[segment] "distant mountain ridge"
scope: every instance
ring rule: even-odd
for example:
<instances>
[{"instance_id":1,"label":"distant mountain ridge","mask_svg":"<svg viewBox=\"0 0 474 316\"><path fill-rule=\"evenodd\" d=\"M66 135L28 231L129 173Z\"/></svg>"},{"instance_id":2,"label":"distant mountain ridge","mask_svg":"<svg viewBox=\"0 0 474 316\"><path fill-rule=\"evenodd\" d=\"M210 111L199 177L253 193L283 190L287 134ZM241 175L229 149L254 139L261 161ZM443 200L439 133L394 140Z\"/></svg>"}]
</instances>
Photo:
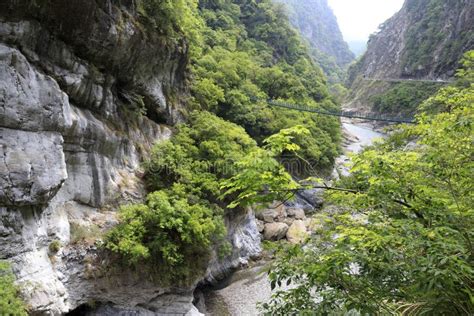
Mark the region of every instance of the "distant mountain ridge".
<instances>
[{"instance_id":1,"label":"distant mountain ridge","mask_svg":"<svg viewBox=\"0 0 474 316\"><path fill-rule=\"evenodd\" d=\"M350 50L348 45L344 40L338 24L337 19L328 4L327 0L274 0L286 5L292 25L297 29L308 42L315 58L328 76L331 81L339 81L344 75L344 71L340 71L353 61L355 57L354 53Z\"/></svg>"}]
</instances>

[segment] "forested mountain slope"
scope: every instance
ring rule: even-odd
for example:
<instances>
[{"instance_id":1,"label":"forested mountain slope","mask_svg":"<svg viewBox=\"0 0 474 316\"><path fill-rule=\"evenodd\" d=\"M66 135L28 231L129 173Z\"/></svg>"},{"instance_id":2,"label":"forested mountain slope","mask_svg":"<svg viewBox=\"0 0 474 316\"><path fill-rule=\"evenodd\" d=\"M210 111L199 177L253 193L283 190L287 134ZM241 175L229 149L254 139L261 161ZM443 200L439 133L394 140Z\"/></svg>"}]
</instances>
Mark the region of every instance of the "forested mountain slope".
<instances>
[{"instance_id":1,"label":"forested mountain slope","mask_svg":"<svg viewBox=\"0 0 474 316\"><path fill-rule=\"evenodd\" d=\"M399 78L414 79L448 79L453 77L459 61L464 52L474 47L474 3L469 0L406 0L401 10L391 18L381 25L380 30L369 38L367 51L349 71L349 78L348 83L352 90L350 107L358 107L368 109L375 106L376 111L412 112L416 104L437 90L437 85L419 83L414 87L414 83L393 83L368 81L367 79L395 79ZM419 91L419 95L413 96L412 90ZM374 98L374 95L381 95L381 99Z\"/></svg>"},{"instance_id":2,"label":"forested mountain slope","mask_svg":"<svg viewBox=\"0 0 474 316\"><path fill-rule=\"evenodd\" d=\"M234 1L202 1L199 5L200 15L204 18L203 43L200 54L194 57L192 72L196 81L192 88L194 100L198 107L211 111L224 118L244 127L251 136L258 141L282 129L298 124L303 124L310 129L311 134L297 141L303 148L303 157L312 161L319 167L327 167L331 165L337 152L337 144L339 140L339 124L337 119L330 119L310 114L271 108L264 102L254 100L269 98L287 100L328 109L338 108L333 99L329 94L325 77L321 70L313 61L306 47L296 31L291 28L284 10L269 0L259 1L240 0Z\"/></svg>"},{"instance_id":3,"label":"forested mountain slope","mask_svg":"<svg viewBox=\"0 0 474 316\"><path fill-rule=\"evenodd\" d=\"M344 77L345 68L354 60L355 56L350 50L348 45L344 40L336 18L332 10L329 6L327 0L275 0L278 2L284 3L289 13L291 22L294 27L299 30L302 35L308 42L311 48L311 52L332 83L333 82L342 81Z\"/></svg>"}]
</instances>

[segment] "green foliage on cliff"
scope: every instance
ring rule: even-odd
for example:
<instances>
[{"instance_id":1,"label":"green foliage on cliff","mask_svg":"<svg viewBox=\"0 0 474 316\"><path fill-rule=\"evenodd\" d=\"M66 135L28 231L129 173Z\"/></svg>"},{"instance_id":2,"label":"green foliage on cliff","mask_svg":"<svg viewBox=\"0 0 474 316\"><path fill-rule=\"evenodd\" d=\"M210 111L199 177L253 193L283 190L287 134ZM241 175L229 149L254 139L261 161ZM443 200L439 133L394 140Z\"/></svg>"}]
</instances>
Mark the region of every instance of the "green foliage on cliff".
<instances>
[{"instance_id":1,"label":"green foliage on cliff","mask_svg":"<svg viewBox=\"0 0 474 316\"><path fill-rule=\"evenodd\" d=\"M335 58L314 48L310 50L312 55L319 66L327 77L330 87L335 84L344 83L346 79L347 75L347 69L349 66L349 64L342 66L338 65Z\"/></svg>"},{"instance_id":2,"label":"green foliage on cliff","mask_svg":"<svg viewBox=\"0 0 474 316\"><path fill-rule=\"evenodd\" d=\"M431 54L435 49L437 44L446 37L447 34L444 34L441 25L445 22L442 18L444 0L424 1L417 1L409 1L407 5L409 10L412 12L421 12L426 10L426 14L413 25L410 28L404 58L405 67L407 68L409 73L416 73L417 67L429 64L431 60Z\"/></svg>"},{"instance_id":3,"label":"green foliage on cliff","mask_svg":"<svg viewBox=\"0 0 474 316\"><path fill-rule=\"evenodd\" d=\"M309 134L309 130L301 126L294 126L294 127L282 130L277 134L271 136L264 140L265 145L263 149L257 148L248 155L239 159L236 163L239 169L237 173L232 177L221 182L221 189L224 189L223 197L236 197L227 207L232 208L239 206L255 206L257 203L265 205L282 198L281 197L300 187L285 170L284 168L276 159L282 152L291 152L296 153L302 148L294 142L300 136Z\"/></svg>"},{"instance_id":4,"label":"green foliage on cliff","mask_svg":"<svg viewBox=\"0 0 474 316\"><path fill-rule=\"evenodd\" d=\"M220 191L220 179L229 177L235 173L234 160L246 155L256 147L256 143L245 132L243 128L223 120L208 112L196 112L191 115L189 124L179 125L174 137L170 140L157 144L153 149L151 155L146 163L146 179L150 193L145 204L132 205L121 207L120 223L108 234L106 248L120 254L129 265L145 264L157 268L161 275L169 275L171 280L191 282L203 275L211 254L211 246L222 245L224 241L225 230L222 219L224 203L219 199Z\"/></svg>"},{"instance_id":5,"label":"green foliage on cliff","mask_svg":"<svg viewBox=\"0 0 474 316\"><path fill-rule=\"evenodd\" d=\"M137 269L144 266L163 277L168 276L170 282L191 283L202 276L215 249L229 249L225 239L224 210L253 204L262 191L266 191L264 203L279 199L284 191L294 189L296 185L277 159L286 154L319 168L329 168L337 154L340 136L338 119L270 108L264 103L256 100L271 98L300 102L329 110L338 108L329 96L321 70L313 63L296 32L290 27L283 9L268 0L259 1L243 0L201 0L197 9L195 0L140 0L139 12L148 24L172 39L176 35L187 38L190 45L192 105L196 110L189 115L187 124L178 125L172 139L156 145L145 165L146 170L145 179L149 193L144 203L124 206L120 209L119 224L107 234L105 246L120 257L122 262Z\"/></svg>"},{"instance_id":6,"label":"green foliage on cliff","mask_svg":"<svg viewBox=\"0 0 474 316\"><path fill-rule=\"evenodd\" d=\"M220 118L209 112L194 112L190 117L189 124L179 126L175 135L171 140L159 144L154 147L150 159L146 165L147 172L146 179L150 191L165 189L176 183L186 185L190 195L198 199L204 199L223 206L218 198L220 194L219 185L220 179L231 177L238 171L234 163L257 148L256 142L248 136L243 128Z\"/></svg>"},{"instance_id":7,"label":"green foliage on cliff","mask_svg":"<svg viewBox=\"0 0 474 316\"><path fill-rule=\"evenodd\" d=\"M106 247L110 250L121 255L127 264L150 267L159 274L162 280L182 282L186 284L190 284L204 273L210 257L211 238L222 237L224 229L218 216L216 207L212 208L197 201L190 199L183 186L176 185L172 189L153 192L148 195L146 203L123 206L120 210L119 224L108 234Z\"/></svg>"},{"instance_id":8,"label":"green foliage on cliff","mask_svg":"<svg viewBox=\"0 0 474 316\"><path fill-rule=\"evenodd\" d=\"M321 117L315 114L304 113L288 110L271 108L262 101L268 98L288 100L330 110L338 109L334 98L330 97L323 73L313 61L299 35L290 25L283 6L275 4L270 0L259 1L243 0L181 0L177 1L163 0L139 0L136 5L143 23L172 40L187 40L190 59L192 101L189 107L210 111L225 119L244 127L251 137L260 144L267 137L282 129L301 124L307 126L311 133L298 140L302 148L301 157L309 161L319 169L326 169L330 168L338 151L340 136L339 121L335 118Z\"/></svg>"},{"instance_id":9,"label":"green foliage on cliff","mask_svg":"<svg viewBox=\"0 0 474 316\"><path fill-rule=\"evenodd\" d=\"M474 71L471 70L474 69L474 50L473 50L466 52L461 60L460 65L461 63L461 67L456 73L456 85L460 87L469 87L474 81Z\"/></svg>"},{"instance_id":10,"label":"green foliage on cliff","mask_svg":"<svg viewBox=\"0 0 474 316\"><path fill-rule=\"evenodd\" d=\"M474 144L474 82L466 83L474 72L472 68L459 72L459 85L443 89L423 104L424 109L436 109L435 114L420 114L416 125L402 126L387 140L355 156L351 175L337 183L343 189L329 194L329 198L338 206L338 210L321 218L322 228L314 235L310 246L290 250L278 261L270 275L274 283L292 282L294 287L287 291L279 291L265 307L270 314L329 314L347 310L356 310L362 314L413 315L472 315L474 311L474 255L472 243L474 236L474 184L472 180Z\"/></svg>"},{"instance_id":11,"label":"green foliage on cliff","mask_svg":"<svg viewBox=\"0 0 474 316\"><path fill-rule=\"evenodd\" d=\"M272 190L290 188L294 187L291 177L277 161L276 156L285 150L295 151L299 147L292 144L293 136L308 133L306 129L297 127L284 131L267 139L265 149L259 148L240 126L226 121L208 112L194 112L190 117L189 124L179 125L173 139L155 145L146 166L146 179L150 193L147 197L146 203L123 206L120 210L119 224L108 233L106 240L106 247L113 252L119 254L127 265L136 267L145 266L150 268L160 275L161 280L167 275L170 281L190 284L203 275L211 257L213 248L229 249L225 239L225 230L223 218L225 208L237 207L233 200L239 198L249 201L248 188L238 182L243 177L250 177L253 181L251 188L256 191L268 188ZM275 193L266 195L266 201L272 201L279 198L280 194Z\"/></svg>"},{"instance_id":12,"label":"green foliage on cliff","mask_svg":"<svg viewBox=\"0 0 474 316\"><path fill-rule=\"evenodd\" d=\"M328 78L329 84L342 83L345 79L345 70L349 63L354 60L354 55L344 41L338 25L337 20L328 4L327 0L276 0L276 2L284 3L289 15L292 24L306 40L310 49L310 53L316 62L322 69Z\"/></svg>"},{"instance_id":13,"label":"green foliage on cliff","mask_svg":"<svg viewBox=\"0 0 474 316\"><path fill-rule=\"evenodd\" d=\"M389 89L380 94L371 97L371 101L373 102L373 109L378 112L385 113L408 114L413 114L416 110L419 104L435 93L440 87L440 85L435 83L413 82L394 83Z\"/></svg>"},{"instance_id":14,"label":"green foliage on cliff","mask_svg":"<svg viewBox=\"0 0 474 316\"><path fill-rule=\"evenodd\" d=\"M184 35L187 39L193 43L195 43L199 40L200 34L199 34L201 22L197 12L198 0L137 0L137 10L146 23L152 27L157 31L165 35L169 38L179 38Z\"/></svg>"},{"instance_id":15,"label":"green foliage on cliff","mask_svg":"<svg viewBox=\"0 0 474 316\"><path fill-rule=\"evenodd\" d=\"M302 157L311 161L320 168L329 168L336 157L340 136L338 119L287 110L271 108L259 100L271 98L306 104L330 110L337 108L327 90L325 79L320 69L315 65L298 35L289 25L288 19L283 8L267 0L257 2L246 0L234 1L225 0L221 1L200 1L200 15L204 20L202 53L193 60L194 83L192 89L195 107L208 110L243 127L260 144L267 137L282 129L297 125L304 125L309 128L310 134L302 136L297 140L302 148Z\"/></svg>"},{"instance_id":16,"label":"green foliage on cliff","mask_svg":"<svg viewBox=\"0 0 474 316\"><path fill-rule=\"evenodd\" d=\"M14 276L8 263L4 261L0 261L0 313L3 315L17 315L21 316L23 315L27 316L26 307L23 301L19 298L18 293L18 287L14 283Z\"/></svg>"},{"instance_id":17,"label":"green foliage on cliff","mask_svg":"<svg viewBox=\"0 0 474 316\"><path fill-rule=\"evenodd\" d=\"M466 52L460 62L462 66L456 73L456 77L455 84L444 88L421 104L419 108L419 112L430 114L436 114L444 112L449 112L458 107L471 107L474 103L474 90L473 86L474 80L474 50Z\"/></svg>"}]
</instances>

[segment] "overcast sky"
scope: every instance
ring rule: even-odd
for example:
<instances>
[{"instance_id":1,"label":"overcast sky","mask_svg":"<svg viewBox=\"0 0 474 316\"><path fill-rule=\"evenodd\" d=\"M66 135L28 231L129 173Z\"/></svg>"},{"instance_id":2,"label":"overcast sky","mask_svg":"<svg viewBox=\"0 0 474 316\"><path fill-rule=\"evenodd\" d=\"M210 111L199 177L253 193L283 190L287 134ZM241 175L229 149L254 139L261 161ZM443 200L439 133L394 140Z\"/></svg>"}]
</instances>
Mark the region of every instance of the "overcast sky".
<instances>
[{"instance_id":1,"label":"overcast sky","mask_svg":"<svg viewBox=\"0 0 474 316\"><path fill-rule=\"evenodd\" d=\"M404 0L329 0L329 3L337 18L341 30L346 41L367 41L370 34L376 31L379 25L389 18L395 13L400 10L403 4Z\"/></svg>"}]
</instances>

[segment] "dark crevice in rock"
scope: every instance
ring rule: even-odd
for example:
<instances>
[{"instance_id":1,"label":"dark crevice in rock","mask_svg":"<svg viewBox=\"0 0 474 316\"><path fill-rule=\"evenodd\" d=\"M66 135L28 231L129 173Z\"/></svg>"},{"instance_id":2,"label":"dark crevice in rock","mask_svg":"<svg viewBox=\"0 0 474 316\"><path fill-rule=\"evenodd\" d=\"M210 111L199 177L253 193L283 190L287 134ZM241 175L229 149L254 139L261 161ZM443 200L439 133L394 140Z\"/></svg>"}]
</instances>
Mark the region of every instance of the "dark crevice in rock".
<instances>
[{"instance_id":1,"label":"dark crevice in rock","mask_svg":"<svg viewBox=\"0 0 474 316\"><path fill-rule=\"evenodd\" d=\"M82 304L77 307L64 315L67 316L82 316L87 315L93 311L93 308L90 306L93 304Z\"/></svg>"},{"instance_id":2,"label":"dark crevice in rock","mask_svg":"<svg viewBox=\"0 0 474 316\"><path fill-rule=\"evenodd\" d=\"M142 115L148 118L152 121L158 124L170 124L170 120L167 113L166 109L156 106L156 102L153 102L150 98L126 88L124 83L117 83L116 92L117 98L120 103L120 107L125 121L132 121L134 116L136 118Z\"/></svg>"},{"instance_id":3,"label":"dark crevice in rock","mask_svg":"<svg viewBox=\"0 0 474 316\"><path fill-rule=\"evenodd\" d=\"M92 185L94 189L91 204L96 207L100 207L102 200L102 190L99 171L99 165L98 167L96 156L92 153L91 153L87 156L89 156L89 165L91 166L92 174Z\"/></svg>"}]
</instances>

